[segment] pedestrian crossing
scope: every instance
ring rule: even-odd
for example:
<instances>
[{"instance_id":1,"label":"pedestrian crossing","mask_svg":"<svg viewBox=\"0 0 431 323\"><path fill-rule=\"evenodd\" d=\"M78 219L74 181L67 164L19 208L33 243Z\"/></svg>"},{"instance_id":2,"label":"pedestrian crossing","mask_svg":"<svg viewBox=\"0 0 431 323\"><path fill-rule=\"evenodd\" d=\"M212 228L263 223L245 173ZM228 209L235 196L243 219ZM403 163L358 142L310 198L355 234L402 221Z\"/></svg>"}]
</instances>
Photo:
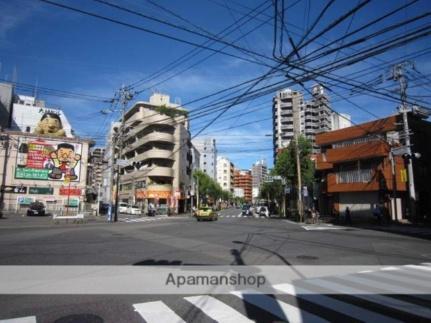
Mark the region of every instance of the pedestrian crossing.
<instances>
[{"instance_id":1,"label":"pedestrian crossing","mask_svg":"<svg viewBox=\"0 0 431 323\"><path fill-rule=\"evenodd\" d=\"M166 217L150 217L130 218L120 218L119 217L118 222L129 223L149 222L156 222L165 220L170 219L170 220L175 219L175 220L180 219L185 219L188 217L170 217L164 216Z\"/></svg>"},{"instance_id":2,"label":"pedestrian crossing","mask_svg":"<svg viewBox=\"0 0 431 323\"><path fill-rule=\"evenodd\" d=\"M267 217L261 217L251 216L247 216L240 214L238 215L219 215L219 218L235 218L252 219L270 219Z\"/></svg>"},{"instance_id":3,"label":"pedestrian crossing","mask_svg":"<svg viewBox=\"0 0 431 323\"><path fill-rule=\"evenodd\" d=\"M414 265L391 266L372 271L363 271L353 274L340 276L313 278L287 283L272 284L273 294L264 294L257 291L251 291L243 290L233 291L228 295L198 295L174 296L175 299L180 298L180 302L172 300L172 295L164 299L158 299L146 302L131 304L130 309L134 311L139 318L148 323L171 322L195 322L190 318L199 317L199 322L245 323L258 321L259 316L273 317L275 321L298 322L329 322L336 321L345 322L349 321L380 322L426 322L431 321L431 263L422 263ZM38 323L36 316L25 317L0 320L0 323ZM421 293L415 293L403 288L412 285L423 288ZM321 288L335 293L316 294L315 290ZM382 293L374 294L367 291L378 288Z\"/></svg>"}]
</instances>

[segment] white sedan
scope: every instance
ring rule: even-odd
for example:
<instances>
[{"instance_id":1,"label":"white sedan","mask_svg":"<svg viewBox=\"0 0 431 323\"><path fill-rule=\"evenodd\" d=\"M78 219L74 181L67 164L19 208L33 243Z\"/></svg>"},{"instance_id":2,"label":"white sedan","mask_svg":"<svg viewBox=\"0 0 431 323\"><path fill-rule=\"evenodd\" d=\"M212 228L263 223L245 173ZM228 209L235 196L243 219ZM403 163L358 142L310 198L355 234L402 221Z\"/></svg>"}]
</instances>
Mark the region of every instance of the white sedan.
<instances>
[{"instance_id":1,"label":"white sedan","mask_svg":"<svg viewBox=\"0 0 431 323\"><path fill-rule=\"evenodd\" d=\"M129 206L127 209L127 213L130 214L134 215L138 215L142 214L142 212L140 208L136 206Z\"/></svg>"}]
</instances>

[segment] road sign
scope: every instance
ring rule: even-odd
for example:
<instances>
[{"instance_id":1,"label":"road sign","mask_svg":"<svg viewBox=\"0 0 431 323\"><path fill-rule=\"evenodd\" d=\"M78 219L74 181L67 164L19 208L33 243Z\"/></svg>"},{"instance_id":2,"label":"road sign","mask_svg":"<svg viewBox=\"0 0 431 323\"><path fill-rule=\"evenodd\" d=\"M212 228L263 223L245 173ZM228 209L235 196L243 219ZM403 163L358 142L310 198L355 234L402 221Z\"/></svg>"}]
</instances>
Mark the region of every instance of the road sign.
<instances>
[{"instance_id":1,"label":"road sign","mask_svg":"<svg viewBox=\"0 0 431 323\"><path fill-rule=\"evenodd\" d=\"M131 165L129 164L131 163L127 160L122 159L118 159L116 162L116 165L124 167L127 166Z\"/></svg>"},{"instance_id":2,"label":"road sign","mask_svg":"<svg viewBox=\"0 0 431 323\"><path fill-rule=\"evenodd\" d=\"M400 156L406 154L408 154L408 147L406 146L399 146L401 147L396 147L391 149L391 151L394 156Z\"/></svg>"}]
</instances>

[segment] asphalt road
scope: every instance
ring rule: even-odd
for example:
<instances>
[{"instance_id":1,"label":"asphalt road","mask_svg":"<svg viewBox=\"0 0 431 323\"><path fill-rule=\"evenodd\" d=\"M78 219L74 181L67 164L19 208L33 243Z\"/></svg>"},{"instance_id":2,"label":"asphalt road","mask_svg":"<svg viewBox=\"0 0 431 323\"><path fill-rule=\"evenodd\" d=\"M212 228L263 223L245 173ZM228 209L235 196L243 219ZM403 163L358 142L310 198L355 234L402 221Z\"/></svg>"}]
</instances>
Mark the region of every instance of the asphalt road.
<instances>
[{"instance_id":1,"label":"asphalt road","mask_svg":"<svg viewBox=\"0 0 431 323\"><path fill-rule=\"evenodd\" d=\"M417 275L409 277L418 283L431 277L431 245L427 239L373 230L332 226L324 224L307 226L276 218L239 217L240 209L232 209L221 212L218 222L199 222L189 217L128 218L122 215L120 222L113 224L98 222L83 224L53 224L46 219L21 220L15 223L7 220L0 221L0 265L382 265L402 268L407 265L417 265ZM328 295L298 296L286 290L286 294L274 297L263 295L252 297L241 295L118 295L4 295L0 296L0 322L7 319L22 318L13 323L30 322L145 322L173 322L181 319L187 322L245 322L247 318L259 322L292 321L371 321L380 322L397 320L415 322L431 320L431 298L424 296L383 296L377 299L372 297Z\"/></svg>"}]
</instances>

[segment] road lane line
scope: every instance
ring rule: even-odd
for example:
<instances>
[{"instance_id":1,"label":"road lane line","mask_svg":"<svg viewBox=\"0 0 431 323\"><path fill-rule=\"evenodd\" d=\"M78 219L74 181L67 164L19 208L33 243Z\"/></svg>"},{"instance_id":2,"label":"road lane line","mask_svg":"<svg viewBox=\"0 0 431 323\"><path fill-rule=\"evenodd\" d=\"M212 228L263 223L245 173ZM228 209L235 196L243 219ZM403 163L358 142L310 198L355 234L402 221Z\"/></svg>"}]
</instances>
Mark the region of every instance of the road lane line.
<instances>
[{"instance_id":1,"label":"road lane line","mask_svg":"<svg viewBox=\"0 0 431 323\"><path fill-rule=\"evenodd\" d=\"M185 297L184 299L192 304L203 312L208 316L214 320L218 322L229 323L249 323L254 322L231 307L216 299L210 296L203 295L205 296L201 296Z\"/></svg>"},{"instance_id":2,"label":"road lane line","mask_svg":"<svg viewBox=\"0 0 431 323\"><path fill-rule=\"evenodd\" d=\"M0 320L0 323L36 323L37 321L35 316L30 316L26 317L16 318L12 319Z\"/></svg>"},{"instance_id":3,"label":"road lane line","mask_svg":"<svg viewBox=\"0 0 431 323\"><path fill-rule=\"evenodd\" d=\"M182 323L186 322L180 317L165 304L161 301L153 301L155 302L150 302L135 304L133 304L135 311L139 313L142 318L148 323L171 322Z\"/></svg>"}]
</instances>

